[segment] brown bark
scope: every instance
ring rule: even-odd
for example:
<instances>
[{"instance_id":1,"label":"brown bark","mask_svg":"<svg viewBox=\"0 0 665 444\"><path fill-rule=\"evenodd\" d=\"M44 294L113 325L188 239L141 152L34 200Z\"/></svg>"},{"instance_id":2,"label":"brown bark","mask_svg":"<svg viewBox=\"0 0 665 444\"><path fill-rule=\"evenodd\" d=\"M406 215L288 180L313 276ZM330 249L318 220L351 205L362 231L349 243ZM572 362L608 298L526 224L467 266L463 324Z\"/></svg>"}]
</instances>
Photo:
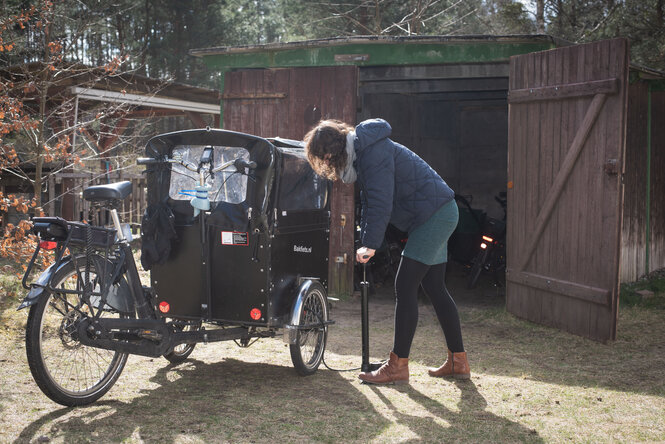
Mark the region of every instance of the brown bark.
<instances>
[{"instance_id":1,"label":"brown bark","mask_svg":"<svg viewBox=\"0 0 665 444\"><path fill-rule=\"evenodd\" d=\"M544 7L545 0L536 0L536 15L537 33L542 34L546 33L545 32Z\"/></svg>"}]
</instances>

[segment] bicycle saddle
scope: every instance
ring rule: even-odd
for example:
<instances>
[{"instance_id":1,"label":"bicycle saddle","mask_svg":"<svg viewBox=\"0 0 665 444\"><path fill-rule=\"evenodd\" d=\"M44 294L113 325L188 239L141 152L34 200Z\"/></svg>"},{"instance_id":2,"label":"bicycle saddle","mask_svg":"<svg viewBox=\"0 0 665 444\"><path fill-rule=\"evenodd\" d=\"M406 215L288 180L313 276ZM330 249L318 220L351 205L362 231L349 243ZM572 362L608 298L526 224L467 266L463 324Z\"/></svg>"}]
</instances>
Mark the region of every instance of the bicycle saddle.
<instances>
[{"instance_id":1,"label":"bicycle saddle","mask_svg":"<svg viewBox=\"0 0 665 444\"><path fill-rule=\"evenodd\" d=\"M86 188L83 192L83 199L90 201L117 200L123 200L132 193L132 183L129 181L123 181L121 182L93 186Z\"/></svg>"}]
</instances>

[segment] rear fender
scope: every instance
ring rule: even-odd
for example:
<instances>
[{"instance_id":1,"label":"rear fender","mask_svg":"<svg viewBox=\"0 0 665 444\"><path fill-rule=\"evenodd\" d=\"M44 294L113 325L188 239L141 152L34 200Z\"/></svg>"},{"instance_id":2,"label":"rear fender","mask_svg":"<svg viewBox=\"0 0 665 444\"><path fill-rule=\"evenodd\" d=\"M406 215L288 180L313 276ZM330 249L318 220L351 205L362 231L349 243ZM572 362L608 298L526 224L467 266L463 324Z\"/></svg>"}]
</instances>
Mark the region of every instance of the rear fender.
<instances>
[{"instance_id":1,"label":"rear fender","mask_svg":"<svg viewBox=\"0 0 665 444\"><path fill-rule=\"evenodd\" d=\"M55 263L50 266L40 275L36 281L30 284L30 289L23 301L17 310L23 309L35 304L43 294L47 294L46 287L54 274L59 270L68 265L72 261L71 256L67 256L60 261L60 263Z\"/></svg>"},{"instance_id":2,"label":"rear fender","mask_svg":"<svg viewBox=\"0 0 665 444\"><path fill-rule=\"evenodd\" d=\"M71 256L67 256L61 260L59 264L53 264L44 271L35 282L31 284L31 288L21 304L18 308L18 310L31 306L38 302L43 295L48 295L48 291L47 287L53 275L70 264L73 260ZM110 287L107 296L106 305L111 308L125 314L134 314L134 302L127 282L122 276L118 283ZM97 256L93 258L96 270L100 270L104 269L103 258ZM99 297L95 300L91 296L91 303L97 307L99 304ZM106 269L111 272L112 266L109 262Z\"/></svg>"}]
</instances>

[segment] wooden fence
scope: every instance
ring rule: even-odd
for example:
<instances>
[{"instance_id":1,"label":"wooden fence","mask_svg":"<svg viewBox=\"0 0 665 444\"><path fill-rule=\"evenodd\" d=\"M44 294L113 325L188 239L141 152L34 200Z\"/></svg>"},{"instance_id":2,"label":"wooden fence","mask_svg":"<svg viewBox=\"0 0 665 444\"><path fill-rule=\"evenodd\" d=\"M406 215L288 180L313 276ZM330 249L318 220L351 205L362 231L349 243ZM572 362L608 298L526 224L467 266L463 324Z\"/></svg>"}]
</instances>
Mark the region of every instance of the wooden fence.
<instances>
[{"instance_id":1,"label":"wooden fence","mask_svg":"<svg viewBox=\"0 0 665 444\"><path fill-rule=\"evenodd\" d=\"M144 209L147 205L147 185L145 176L133 174L125 174L117 172L101 175L95 174L75 173L61 173L49 178L48 183L48 199L44 209L48 215L57 215L70 220L85 220L95 224L107 224L111 223L109 215L82 198L82 193L85 188L95 185L127 180L132 182L133 189L132 193L123 203L122 207L118 210L122 223L129 223L134 232L139 229Z\"/></svg>"}]
</instances>

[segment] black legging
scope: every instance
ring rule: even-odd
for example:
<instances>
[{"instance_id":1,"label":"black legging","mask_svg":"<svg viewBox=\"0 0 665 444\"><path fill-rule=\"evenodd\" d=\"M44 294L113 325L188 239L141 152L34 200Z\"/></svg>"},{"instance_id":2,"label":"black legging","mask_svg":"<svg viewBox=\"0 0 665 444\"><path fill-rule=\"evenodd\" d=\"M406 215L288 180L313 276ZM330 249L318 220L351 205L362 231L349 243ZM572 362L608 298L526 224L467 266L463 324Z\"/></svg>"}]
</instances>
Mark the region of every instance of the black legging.
<instances>
[{"instance_id":1,"label":"black legging","mask_svg":"<svg viewBox=\"0 0 665 444\"><path fill-rule=\"evenodd\" d=\"M395 312L395 324L393 352L400 358L408 358L418 319L418 289L421 284L432 303L443 331L450 352L464 352L459 316L456 305L445 285L445 263L430 266L403 256L400 263L395 282L396 305Z\"/></svg>"}]
</instances>

